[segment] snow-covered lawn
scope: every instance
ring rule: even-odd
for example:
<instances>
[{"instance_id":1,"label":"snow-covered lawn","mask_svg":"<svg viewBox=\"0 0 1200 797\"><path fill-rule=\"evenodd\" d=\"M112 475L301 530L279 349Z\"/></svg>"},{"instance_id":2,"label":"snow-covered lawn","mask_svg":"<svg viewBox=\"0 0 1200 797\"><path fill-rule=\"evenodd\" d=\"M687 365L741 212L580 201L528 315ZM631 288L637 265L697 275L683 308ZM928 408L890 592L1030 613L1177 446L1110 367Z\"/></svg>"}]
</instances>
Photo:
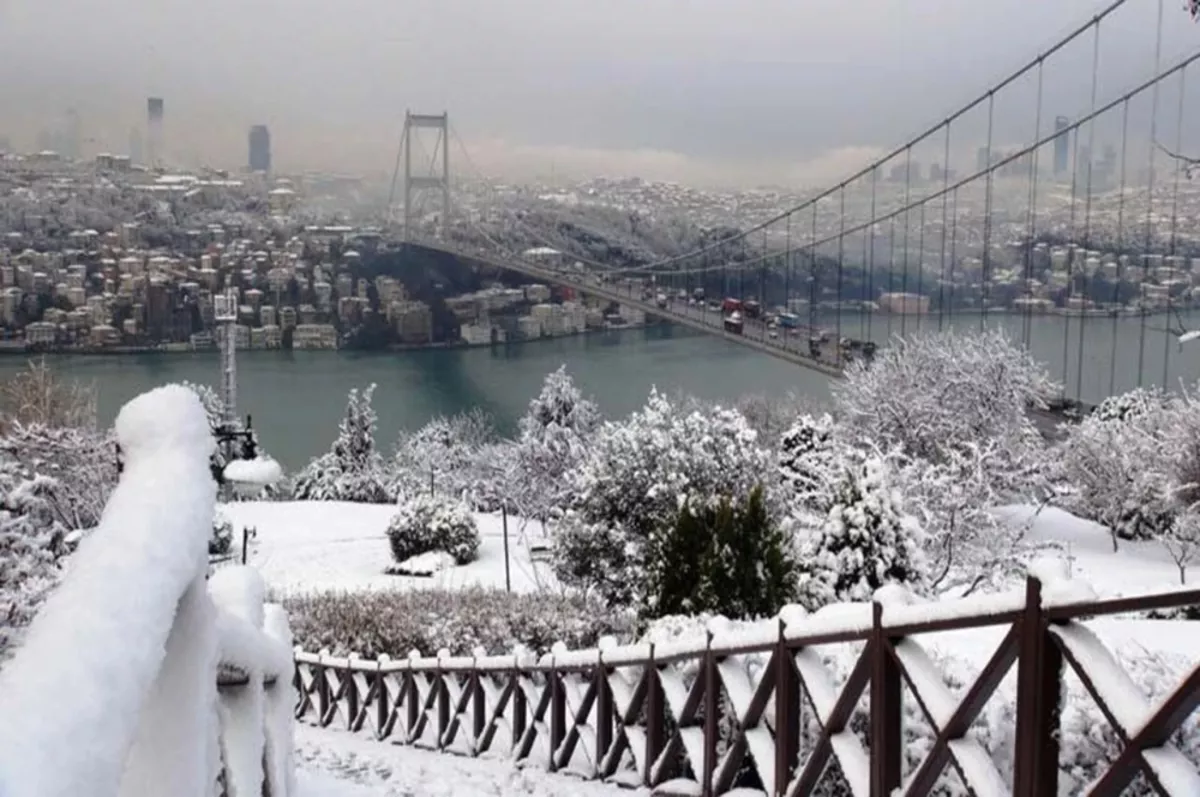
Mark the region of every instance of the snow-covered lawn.
<instances>
[{"instance_id":1,"label":"snow-covered lawn","mask_svg":"<svg viewBox=\"0 0 1200 797\"><path fill-rule=\"evenodd\" d=\"M1027 538L1030 543L1051 543L1059 546L1067 560L1071 577L1089 583L1101 598L1121 597L1195 588L1200 582L1200 561L1196 562L1194 573L1189 567L1187 585L1181 585L1177 568L1163 545L1154 541L1136 542L1121 540L1117 551L1113 552L1111 536L1105 527L1054 508L1045 508L1035 517ZM1001 511L1015 523L1026 522L1035 511L1027 507L1010 507Z\"/></svg>"},{"instance_id":2,"label":"snow-covered lawn","mask_svg":"<svg viewBox=\"0 0 1200 797\"><path fill-rule=\"evenodd\" d=\"M476 514L482 541L477 562L447 569L429 577L389 575L383 571L393 563L385 531L396 506L339 502L306 501L302 502L245 502L222 505L222 510L234 525L234 548L239 549L243 526L257 529L257 538L251 542L249 563L259 569L270 588L286 592L328 590L356 591L377 589L480 586L505 587L505 563L502 518L499 514ZM530 549L544 543L537 522L529 522L522 534L520 518L508 518L511 583L514 591L529 592L555 583L546 562L535 562Z\"/></svg>"},{"instance_id":3,"label":"snow-covered lawn","mask_svg":"<svg viewBox=\"0 0 1200 797\"><path fill-rule=\"evenodd\" d=\"M638 797L648 792L546 773L535 768L517 768L504 759L475 759L379 742L345 732L298 725L296 729L296 748L300 797L559 797L570 794L574 797Z\"/></svg>"}]
</instances>

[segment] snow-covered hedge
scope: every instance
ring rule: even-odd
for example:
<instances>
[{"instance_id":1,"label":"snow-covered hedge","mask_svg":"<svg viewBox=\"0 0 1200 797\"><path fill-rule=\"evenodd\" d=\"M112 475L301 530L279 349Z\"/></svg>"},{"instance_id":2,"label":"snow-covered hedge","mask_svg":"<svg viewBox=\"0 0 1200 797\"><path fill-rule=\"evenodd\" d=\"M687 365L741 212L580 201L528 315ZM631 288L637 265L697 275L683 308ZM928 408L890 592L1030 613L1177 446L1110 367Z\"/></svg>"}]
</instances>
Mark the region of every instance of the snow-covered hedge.
<instances>
[{"instance_id":1,"label":"snow-covered hedge","mask_svg":"<svg viewBox=\"0 0 1200 797\"><path fill-rule=\"evenodd\" d=\"M397 658L415 649L431 655L444 648L454 655L469 655L479 645L492 654L510 653L517 644L543 654L558 640L573 648L594 647L602 636L611 635L628 640L633 629L629 617L597 601L546 593L513 594L498 590L474 588L463 591L434 589L361 593L327 592L287 597L283 601L291 622L296 644L309 651L330 650L335 656L355 652L370 658L384 653Z\"/></svg>"},{"instance_id":2,"label":"snow-covered hedge","mask_svg":"<svg viewBox=\"0 0 1200 797\"><path fill-rule=\"evenodd\" d=\"M387 534L393 558L398 564L418 555L436 551L448 553L458 565L468 564L477 558L481 540L475 519L469 507L460 500L438 494L419 494L400 505L399 510L389 523Z\"/></svg>"}]
</instances>

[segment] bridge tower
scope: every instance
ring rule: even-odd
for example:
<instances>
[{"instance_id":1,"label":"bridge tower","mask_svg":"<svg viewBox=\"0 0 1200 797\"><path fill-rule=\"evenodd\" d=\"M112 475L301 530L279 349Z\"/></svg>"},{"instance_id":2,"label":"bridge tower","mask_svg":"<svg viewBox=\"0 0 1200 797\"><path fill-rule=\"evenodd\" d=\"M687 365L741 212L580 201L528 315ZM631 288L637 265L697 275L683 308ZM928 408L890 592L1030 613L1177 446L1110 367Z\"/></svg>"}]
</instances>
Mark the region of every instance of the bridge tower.
<instances>
[{"instance_id":1,"label":"bridge tower","mask_svg":"<svg viewBox=\"0 0 1200 797\"><path fill-rule=\"evenodd\" d=\"M424 192L440 192L442 209L438 233L444 234L449 223L450 207L449 140L449 124L447 111L437 115L417 114L406 111L402 140L402 156L404 160L404 240L411 240L416 216L414 202ZM439 131L431 161L427 164L420 164L420 170L414 174L413 161L414 130L429 129ZM436 169L434 164L440 160L440 169Z\"/></svg>"}]
</instances>

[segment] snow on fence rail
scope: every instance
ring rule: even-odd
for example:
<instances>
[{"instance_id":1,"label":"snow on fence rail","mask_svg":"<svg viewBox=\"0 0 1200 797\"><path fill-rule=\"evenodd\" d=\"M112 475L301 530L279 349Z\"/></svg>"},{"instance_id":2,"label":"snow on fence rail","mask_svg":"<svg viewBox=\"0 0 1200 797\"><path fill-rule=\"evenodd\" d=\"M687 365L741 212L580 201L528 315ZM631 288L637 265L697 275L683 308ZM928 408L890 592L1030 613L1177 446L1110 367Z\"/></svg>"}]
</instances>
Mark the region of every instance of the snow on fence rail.
<instances>
[{"instance_id":1,"label":"snow on fence rail","mask_svg":"<svg viewBox=\"0 0 1200 797\"><path fill-rule=\"evenodd\" d=\"M230 567L206 581L208 540L214 518L216 490L209 465L214 442L202 405L192 390L175 384L148 392L125 404L115 423L123 471L97 528L82 540L61 583L32 622L24 642L0 674L0 793L4 797L210 797L219 778L227 797L294 796L291 733L296 699L287 675L293 671L291 636L283 609L264 604L261 578L250 568Z\"/></svg>"},{"instance_id":2,"label":"snow on fence rail","mask_svg":"<svg viewBox=\"0 0 1200 797\"><path fill-rule=\"evenodd\" d=\"M338 657L295 650L296 718L410 744L472 756L505 755L520 763L630 785L644 785L663 795L801 795L841 793L862 797L927 794L956 780L952 793L1052 797L1058 794L1062 711L1070 697L1064 678L1073 671L1114 731L1121 750L1087 793L1118 796L1140 774L1153 793L1178 797L1200 795L1200 773L1169 740L1200 702L1200 667L1193 668L1167 698L1152 705L1082 619L1200 604L1200 590L1098 602L1077 583L1030 575L1023 592L945 603L915 604L898 590L882 589L872 604L831 607L812 615L786 616L762 632L709 634L702 644L603 645L590 651L556 651L538 658L520 653L506 656L378 658ZM915 636L992 627L1003 637L974 681L955 691ZM1010 768L995 760L970 730L1014 667L1016 714ZM921 761L904 731L916 721L926 728ZM840 667L827 646L850 648ZM840 779L842 791L824 791Z\"/></svg>"}]
</instances>

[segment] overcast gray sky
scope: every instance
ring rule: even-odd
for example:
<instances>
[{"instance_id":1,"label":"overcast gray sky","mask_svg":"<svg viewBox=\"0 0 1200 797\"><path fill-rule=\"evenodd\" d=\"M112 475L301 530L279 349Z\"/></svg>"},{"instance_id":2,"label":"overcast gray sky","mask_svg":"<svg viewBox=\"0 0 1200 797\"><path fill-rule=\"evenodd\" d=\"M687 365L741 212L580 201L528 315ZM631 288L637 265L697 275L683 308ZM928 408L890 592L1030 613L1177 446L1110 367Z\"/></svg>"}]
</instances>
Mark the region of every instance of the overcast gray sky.
<instances>
[{"instance_id":1,"label":"overcast gray sky","mask_svg":"<svg viewBox=\"0 0 1200 797\"><path fill-rule=\"evenodd\" d=\"M38 130L60 126L68 107L78 108L91 149L125 149L131 127L144 125L145 96L165 97L169 153L236 166L245 161L245 129L258 121L270 126L279 167L389 171L404 108L430 113L447 109L478 165L490 173L630 173L700 182L830 179L939 117L1101 7L1096 0L636 0L117 0L0 0L0 133L32 147ZM1129 0L1104 39L1105 88L1131 84L1151 69L1158 0ZM1092 52L1090 39L1059 59L1044 85L1047 115L1085 110ZM1179 8L1183 0L1163 0L1168 21L1164 60L1200 44L1200 31ZM999 113L1000 139L1018 140L1034 128L1031 82ZM978 118L955 143L965 154L985 128Z\"/></svg>"}]
</instances>

